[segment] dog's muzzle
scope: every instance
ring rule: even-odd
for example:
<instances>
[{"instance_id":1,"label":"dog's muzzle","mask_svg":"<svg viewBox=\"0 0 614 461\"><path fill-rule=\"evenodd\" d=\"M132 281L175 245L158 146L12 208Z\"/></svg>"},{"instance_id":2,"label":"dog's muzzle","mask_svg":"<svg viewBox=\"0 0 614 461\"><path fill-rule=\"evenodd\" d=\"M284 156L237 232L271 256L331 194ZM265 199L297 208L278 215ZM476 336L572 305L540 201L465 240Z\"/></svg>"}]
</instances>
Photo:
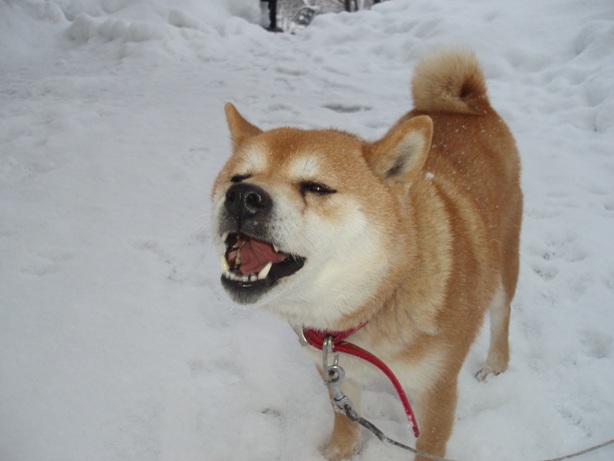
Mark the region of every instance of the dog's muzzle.
<instances>
[{"instance_id":1,"label":"dog's muzzle","mask_svg":"<svg viewBox=\"0 0 614 461\"><path fill-rule=\"evenodd\" d=\"M227 249L221 259L222 269L222 285L236 302L244 304L254 303L282 278L292 275L303 267L305 258L281 250L271 237L269 231L273 205L272 197L261 187L248 183L239 183L231 186L226 192L224 206L220 222L220 232Z\"/></svg>"}]
</instances>

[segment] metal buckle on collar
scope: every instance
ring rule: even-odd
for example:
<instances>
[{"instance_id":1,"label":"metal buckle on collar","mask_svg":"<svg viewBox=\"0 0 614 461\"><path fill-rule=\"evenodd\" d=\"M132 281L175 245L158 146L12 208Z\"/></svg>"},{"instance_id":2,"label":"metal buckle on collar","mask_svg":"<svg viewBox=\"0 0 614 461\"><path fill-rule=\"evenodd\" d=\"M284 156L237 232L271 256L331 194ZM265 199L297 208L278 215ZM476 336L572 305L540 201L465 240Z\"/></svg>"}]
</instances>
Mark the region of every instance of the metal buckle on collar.
<instances>
[{"instance_id":1,"label":"metal buckle on collar","mask_svg":"<svg viewBox=\"0 0 614 461\"><path fill-rule=\"evenodd\" d=\"M300 344L303 347L308 345L309 344L304 334L303 328L301 326L297 326L290 324L297 336Z\"/></svg>"}]
</instances>

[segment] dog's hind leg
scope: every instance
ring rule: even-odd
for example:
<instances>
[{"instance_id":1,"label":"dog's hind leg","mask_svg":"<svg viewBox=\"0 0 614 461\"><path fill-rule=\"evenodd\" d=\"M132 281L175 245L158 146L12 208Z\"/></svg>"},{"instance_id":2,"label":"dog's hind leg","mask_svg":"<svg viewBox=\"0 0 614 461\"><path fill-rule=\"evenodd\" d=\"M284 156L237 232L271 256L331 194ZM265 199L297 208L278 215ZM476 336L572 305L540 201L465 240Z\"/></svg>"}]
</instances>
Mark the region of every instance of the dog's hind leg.
<instances>
[{"instance_id":1,"label":"dog's hind leg","mask_svg":"<svg viewBox=\"0 0 614 461\"><path fill-rule=\"evenodd\" d=\"M483 381L490 375L494 375L504 372L507 368L509 360L509 325L511 309L511 303L515 293L518 279L519 264L520 225L522 217L522 197L519 191L517 197L516 204L504 221L503 225L504 233L503 238L501 278L498 288L495 293L489 307L490 317L490 344L487 359L484 365L476 375L478 380Z\"/></svg>"},{"instance_id":2,"label":"dog's hind leg","mask_svg":"<svg viewBox=\"0 0 614 461\"><path fill-rule=\"evenodd\" d=\"M509 333L510 307L511 297L507 295L501 282L492 299L489 307L490 319L490 342L487 359L485 363L476 376L479 381L483 381L490 375L496 375L506 370L509 360L509 346L508 337Z\"/></svg>"}]
</instances>

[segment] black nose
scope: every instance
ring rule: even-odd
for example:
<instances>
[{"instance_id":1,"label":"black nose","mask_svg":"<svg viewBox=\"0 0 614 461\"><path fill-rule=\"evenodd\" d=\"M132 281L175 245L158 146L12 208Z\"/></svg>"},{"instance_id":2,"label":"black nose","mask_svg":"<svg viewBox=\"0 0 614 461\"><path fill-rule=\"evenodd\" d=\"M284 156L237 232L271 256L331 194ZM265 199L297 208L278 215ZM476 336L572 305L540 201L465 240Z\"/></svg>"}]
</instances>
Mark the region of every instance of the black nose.
<instances>
[{"instance_id":1,"label":"black nose","mask_svg":"<svg viewBox=\"0 0 614 461\"><path fill-rule=\"evenodd\" d=\"M226 194L225 207L232 217L237 219L240 223L248 219L266 215L271 210L272 204L272 200L268 193L259 187L248 183L242 183L233 185L229 188Z\"/></svg>"}]
</instances>

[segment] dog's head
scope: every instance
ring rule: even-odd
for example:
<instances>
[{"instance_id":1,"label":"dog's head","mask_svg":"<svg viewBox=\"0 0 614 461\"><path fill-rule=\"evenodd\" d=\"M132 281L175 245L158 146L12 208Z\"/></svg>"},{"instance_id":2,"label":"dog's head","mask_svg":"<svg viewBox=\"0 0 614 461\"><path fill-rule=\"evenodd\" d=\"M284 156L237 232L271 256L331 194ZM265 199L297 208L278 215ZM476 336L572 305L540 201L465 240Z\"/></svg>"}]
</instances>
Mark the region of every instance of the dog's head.
<instances>
[{"instance_id":1,"label":"dog's head","mask_svg":"<svg viewBox=\"0 0 614 461\"><path fill-rule=\"evenodd\" d=\"M410 186L422 169L430 147L433 122L426 116L409 118L400 122L380 141L368 143L350 134L334 130L306 130L284 128L262 131L245 120L231 104L226 104L226 114L233 145L233 154L216 179L212 194L215 239L222 255L222 285L235 301L242 304L255 304L268 309L295 324L318 328L331 328L345 317L353 315L378 298L387 282L399 269L399 263L406 260L407 242L400 228L405 217L401 206Z\"/></svg>"}]
</instances>

